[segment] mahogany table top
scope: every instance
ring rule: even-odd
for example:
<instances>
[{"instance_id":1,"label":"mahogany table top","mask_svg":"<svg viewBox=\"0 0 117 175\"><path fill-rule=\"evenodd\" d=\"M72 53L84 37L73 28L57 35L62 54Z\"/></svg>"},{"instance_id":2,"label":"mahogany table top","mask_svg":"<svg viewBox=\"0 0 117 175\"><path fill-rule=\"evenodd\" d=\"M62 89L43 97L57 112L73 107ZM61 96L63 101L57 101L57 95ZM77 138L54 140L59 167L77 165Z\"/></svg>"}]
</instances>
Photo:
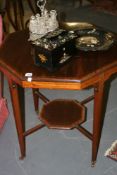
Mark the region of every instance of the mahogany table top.
<instances>
[{"instance_id":1,"label":"mahogany table top","mask_svg":"<svg viewBox=\"0 0 117 175\"><path fill-rule=\"evenodd\" d=\"M77 55L73 57L69 63L67 63L56 71L54 72L50 72L44 68L34 65L34 61L31 55L31 45L29 41L28 40L29 35L27 31L20 31L13 33L8 35L8 36L5 40L0 50L0 64L1 70L9 76L11 76L20 83L24 87L29 87L34 85L34 82L40 82L40 87L44 88L41 86L41 82L50 83L56 83L60 84L64 83L64 86L67 82L69 86L71 83L72 85L76 83L76 86L73 87L73 89L79 89L84 88L90 85L92 80L98 81L99 75L103 76L107 76L104 74L108 74L111 75L111 74L116 72L117 70L117 44L115 44L109 49L105 51L87 51L89 52L78 51ZM27 82L27 78L25 76L26 73L33 73L32 80L33 85L29 84L29 82ZM56 87L55 86L54 84L53 85L52 87Z\"/></svg>"}]
</instances>

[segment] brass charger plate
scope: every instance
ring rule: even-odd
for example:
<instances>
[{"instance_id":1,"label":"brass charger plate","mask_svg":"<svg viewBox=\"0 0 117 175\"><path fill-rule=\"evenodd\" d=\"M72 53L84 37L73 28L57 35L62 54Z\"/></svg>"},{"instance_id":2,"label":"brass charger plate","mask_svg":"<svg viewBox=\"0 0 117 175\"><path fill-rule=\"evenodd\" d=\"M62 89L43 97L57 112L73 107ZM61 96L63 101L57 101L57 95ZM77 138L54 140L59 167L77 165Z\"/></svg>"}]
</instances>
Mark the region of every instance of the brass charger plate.
<instances>
[{"instance_id":1,"label":"brass charger plate","mask_svg":"<svg viewBox=\"0 0 117 175\"><path fill-rule=\"evenodd\" d=\"M76 47L81 50L86 51L93 51L102 50L106 50L110 48L114 42L114 36L111 32L107 32L99 29L93 28L94 29L89 29L77 30L78 39L77 37L76 42Z\"/></svg>"},{"instance_id":2,"label":"brass charger plate","mask_svg":"<svg viewBox=\"0 0 117 175\"><path fill-rule=\"evenodd\" d=\"M72 30L72 31L80 29L80 30L83 29L90 29L94 27L94 25L90 23L86 22L72 22L60 21L59 24L60 28L64 29L65 30Z\"/></svg>"}]
</instances>

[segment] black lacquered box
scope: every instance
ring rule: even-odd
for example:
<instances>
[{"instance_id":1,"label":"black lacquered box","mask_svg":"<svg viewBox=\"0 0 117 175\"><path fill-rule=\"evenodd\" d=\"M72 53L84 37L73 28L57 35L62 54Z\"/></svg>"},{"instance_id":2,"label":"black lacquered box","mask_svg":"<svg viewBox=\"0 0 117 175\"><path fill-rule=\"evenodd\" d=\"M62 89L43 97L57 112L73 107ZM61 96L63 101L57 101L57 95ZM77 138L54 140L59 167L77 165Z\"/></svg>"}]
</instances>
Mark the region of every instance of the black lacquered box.
<instances>
[{"instance_id":1,"label":"black lacquered box","mask_svg":"<svg viewBox=\"0 0 117 175\"><path fill-rule=\"evenodd\" d=\"M35 65L44 67L48 69L49 71L53 71L60 67L61 66L69 61L71 61L70 60L74 53L75 54L77 50L75 45L76 37L77 37L75 33L71 31L67 31L60 29L51 33L49 33L45 36L39 39L34 42L32 42L32 47L34 62Z\"/></svg>"}]
</instances>

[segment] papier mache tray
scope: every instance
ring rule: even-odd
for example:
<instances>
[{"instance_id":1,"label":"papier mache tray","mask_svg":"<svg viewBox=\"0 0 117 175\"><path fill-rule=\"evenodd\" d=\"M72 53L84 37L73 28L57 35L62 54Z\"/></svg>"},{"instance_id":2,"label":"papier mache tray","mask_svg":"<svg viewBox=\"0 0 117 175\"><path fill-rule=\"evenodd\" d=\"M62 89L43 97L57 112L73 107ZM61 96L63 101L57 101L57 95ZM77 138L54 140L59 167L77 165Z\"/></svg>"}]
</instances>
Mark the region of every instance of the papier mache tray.
<instances>
[{"instance_id":1,"label":"papier mache tray","mask_svg":"<svg viewBox=\"0 0 117 175\"><path fill-rule=\"evenodd\" d=\"M91 51L106 50L108 49L113 45L114 41L114 35L110 32L105 31L98 28L94 28L90 29L85 29L77 30L77 32L76 30L78 37L76 40L76 45L77 49L79 49L85 51Z\"/></svg>"}]
</instances>

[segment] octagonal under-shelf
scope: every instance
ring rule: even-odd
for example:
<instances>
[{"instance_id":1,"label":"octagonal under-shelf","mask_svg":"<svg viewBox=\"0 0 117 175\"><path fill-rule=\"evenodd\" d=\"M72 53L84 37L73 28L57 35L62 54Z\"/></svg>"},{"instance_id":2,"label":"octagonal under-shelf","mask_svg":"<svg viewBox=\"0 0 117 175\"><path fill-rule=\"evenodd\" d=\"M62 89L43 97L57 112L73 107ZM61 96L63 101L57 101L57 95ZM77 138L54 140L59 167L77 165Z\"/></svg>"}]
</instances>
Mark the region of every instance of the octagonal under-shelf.
<instances>
[{"instance_id":1,"label":"octagonal under-shelf","mask_svg":"<svg viewBox=\"0 0 117 175\"><path fill-rule=\"evenodd\" d=\"M51 101L43 105L42 109L40 113L40 118L43 123L49 128L62 129L71 129L77 127L77 126L85 121L85 107L79 102L75 100L63 99L57 99L52 101Z\"/></svg>"}]
</instances>

